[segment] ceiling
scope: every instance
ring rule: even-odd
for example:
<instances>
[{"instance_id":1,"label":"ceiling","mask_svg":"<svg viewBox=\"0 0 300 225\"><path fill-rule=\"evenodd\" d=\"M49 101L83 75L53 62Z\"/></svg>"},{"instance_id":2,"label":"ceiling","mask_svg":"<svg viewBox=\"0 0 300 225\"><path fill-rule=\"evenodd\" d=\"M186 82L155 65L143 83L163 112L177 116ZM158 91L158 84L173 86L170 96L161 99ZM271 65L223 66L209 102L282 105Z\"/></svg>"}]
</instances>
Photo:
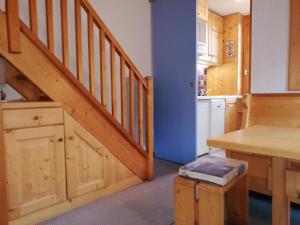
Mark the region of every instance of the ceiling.
<instances>
[{"instance_id":1,"label":"ceiling","mask_svg":"<svg viewBox=\"0 0 300 225\"><path fill-rule=\"evenodd\" d=\"M222 16L227 15L234 13L239 12L244 15L246 15L250 14L250 0L208 0L208 3L209 9L213 11Z\"/></svg>"}]
</instances>

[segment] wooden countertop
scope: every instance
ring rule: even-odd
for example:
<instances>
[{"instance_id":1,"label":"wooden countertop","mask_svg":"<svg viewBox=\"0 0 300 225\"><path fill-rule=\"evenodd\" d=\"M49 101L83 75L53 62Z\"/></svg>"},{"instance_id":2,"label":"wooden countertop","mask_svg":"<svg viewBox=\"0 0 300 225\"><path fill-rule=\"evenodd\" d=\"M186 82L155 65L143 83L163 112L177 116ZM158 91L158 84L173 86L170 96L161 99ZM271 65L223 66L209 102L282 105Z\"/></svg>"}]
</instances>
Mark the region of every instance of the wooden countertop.
<instances>
[{"instance_id":1,"label":"wooden countertop","mask_svg":"<svg viewBox=\"0 0 300 225\"><path fill-rule=\"evenodd\" d=\"M218 147L220 148L242 152L258 154L266 155L276 157L280 157L297 160L300 160L300 128L281 127L271 126L256 125L248 128L228 133L220 137L213 138L208 140L208 145L212 147Z\"/></svg>"}]
</instances>

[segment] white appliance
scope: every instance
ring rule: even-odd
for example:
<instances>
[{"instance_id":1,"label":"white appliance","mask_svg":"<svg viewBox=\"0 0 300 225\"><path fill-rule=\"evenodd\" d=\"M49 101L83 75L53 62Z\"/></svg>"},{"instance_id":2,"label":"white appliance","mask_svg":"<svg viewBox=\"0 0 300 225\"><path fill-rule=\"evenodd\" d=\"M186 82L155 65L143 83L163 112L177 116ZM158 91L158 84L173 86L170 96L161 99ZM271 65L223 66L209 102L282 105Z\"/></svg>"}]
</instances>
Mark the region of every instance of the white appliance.
<instances>
[{"instance_id":1,"label":"white appliance","mask_svg":"<svg viewBox=\"0 0 300 225\"><path fill-rule=\"evenodd\" d=\"M215 137L220 136L224 134L225 114L225 100L223 99L213 99L215 100L211 100L210 109L210 137ZM214 148L210 148L210 150L219 150L221 149Z\"/></svg>"},{"instance_id":2,"label":"white appliance","mask_svg":"<svg viewBox=\"0 0 300 225\"><path fill-rule=\"evenodd\" d=\"M197 139L196 137L197 143L197 149L196 153L198 157L199 156L208 153L209 151L206 140L210 137L210 128L209 130L210 124L210 100L203 100L199 101L198 99L197 106L197 112L196 123L197 123L196 127L197 132L196 130Z\"/></svg>"},{"instance_id":3,"label":"white appliance","mask_svg":"<svg viewBox=\"0 0 300 225\"><path fill-rule=\"evenodd\" d=\"M211 150L220 150L216 148L211 148L207 146L207 139L218 136L224 134L225 112L225 99L206 99L204 100L197 100L197 116L196 120L197 126L197 133L196 131L197 139L197 149L196 153L198 157L199 156L207 153Z\"/></svg>"}]
</instances>

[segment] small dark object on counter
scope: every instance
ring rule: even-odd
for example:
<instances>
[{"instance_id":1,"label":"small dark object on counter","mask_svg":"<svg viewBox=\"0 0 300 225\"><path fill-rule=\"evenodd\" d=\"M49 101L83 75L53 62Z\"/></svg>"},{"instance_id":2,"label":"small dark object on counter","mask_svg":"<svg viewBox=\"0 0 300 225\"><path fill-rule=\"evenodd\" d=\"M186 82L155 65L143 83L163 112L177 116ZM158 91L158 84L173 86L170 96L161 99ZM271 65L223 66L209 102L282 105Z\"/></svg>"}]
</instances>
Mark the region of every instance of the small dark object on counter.
<instances>
[{"instance_id":1,"label":"small dark object on counter","mask_svg":"<svg viewBox=\"0 0 300 225\"><path fill-rule=\"evenodd\" d=\"M1 93L1 101L6 100L6 95L2 90Z\"/></svg>"}]
</instances>

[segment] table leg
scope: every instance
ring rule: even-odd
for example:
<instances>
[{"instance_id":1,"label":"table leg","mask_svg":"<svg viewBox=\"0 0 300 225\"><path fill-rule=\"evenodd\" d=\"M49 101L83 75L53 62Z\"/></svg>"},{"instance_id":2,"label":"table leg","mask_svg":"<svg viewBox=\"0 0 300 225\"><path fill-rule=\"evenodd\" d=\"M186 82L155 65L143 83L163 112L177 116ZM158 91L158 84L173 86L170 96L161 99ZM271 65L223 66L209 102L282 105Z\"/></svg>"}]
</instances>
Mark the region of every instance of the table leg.
<instances>
[{"instance_id":1,"label":"table leg","mask_svg":"<svg viewBox=\"0 0 300 225\"><path fill-rule=\"evenodd\" d=\"M272 157L272 162L272 225L287 225L290 218L288 218L288 210L289 212L288 199L286 193L286 174L287 160L283 158Z\"/></svg>"},{"instance_id":2,"label":"table leg","mask_svg":"<svg viewBox=\"0 0 300 225\"><path fill-rule=\"evenodd\" d=\"M202 225L224 225L225 223L225 204L224 193L215 193L204 190L199 189L199 224Z\"/></svg>"},{"instance_id":3,"label":"table leg","mask_svg":"<svg viewBox=\"0 0 300 225\"><path fill-rule=\"evenodd\" d=\"M227 192L226 201L227 201L228 217L228 224L233 225L248 225L249 211L249 202L248 181L248 176L244 176L240 181Z\"/></svg>"}]
</instances>

